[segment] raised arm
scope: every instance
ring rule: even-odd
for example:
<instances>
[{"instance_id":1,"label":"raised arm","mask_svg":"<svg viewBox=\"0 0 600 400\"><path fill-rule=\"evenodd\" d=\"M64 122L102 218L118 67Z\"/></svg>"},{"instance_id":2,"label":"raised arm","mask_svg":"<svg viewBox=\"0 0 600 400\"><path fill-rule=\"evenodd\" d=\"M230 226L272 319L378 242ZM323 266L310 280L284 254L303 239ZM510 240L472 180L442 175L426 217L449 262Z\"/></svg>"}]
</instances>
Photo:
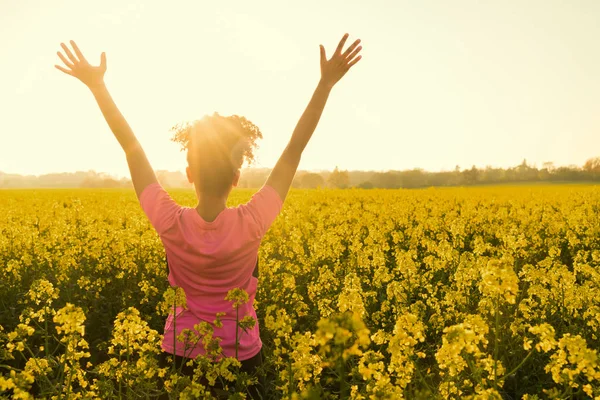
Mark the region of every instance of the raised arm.
<instances>
[{"instance_id":1,"label":"raised arm","mask_svg":"<svg viewBox=\"0 0 600 400\"><path fill-rule=\"evenodd\" d=\"M107 68L105 52L101 56L101 61L99 66L90 65L74 41L70 41L75 54L62 42L61 46L66 56L59 51L57 54L67 68L58 65L54 66L61 71L78 79L86 85L92 92L103 115L111 130L125 152L133 184L138 197L147 186L158 181L140 144L129 125L117 107L104 82L104 75Z\"/></svg>"},{"instance_id":2,"label":"raised arm","mask_svg":"<svg viewBox=\"0 0 600 400\"><path fill-rule=\"evenodd\" d=\"M332 88L346 73L349 69L361 59L359 53L362 48L359 44L361 40L356 40L348 49L342 52L345 43L349 35L345 34L339 43L331 59L327 60L324 47L320 45L320 56L321 78L308 105L297 124L289 142L267 180L266 184L273 187L284 201L299 164L301 156L319 121Z\"/></svg>"}]
</instances>

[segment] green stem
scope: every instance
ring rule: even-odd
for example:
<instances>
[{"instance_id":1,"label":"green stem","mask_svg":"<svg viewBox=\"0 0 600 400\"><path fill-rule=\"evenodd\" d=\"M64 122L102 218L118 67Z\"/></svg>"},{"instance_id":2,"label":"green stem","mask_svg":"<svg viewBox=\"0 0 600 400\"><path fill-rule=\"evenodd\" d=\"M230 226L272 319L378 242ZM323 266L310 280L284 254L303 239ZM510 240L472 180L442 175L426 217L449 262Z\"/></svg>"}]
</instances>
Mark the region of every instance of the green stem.
<instances>
[{"instance_id":1,"label":"green stem","mask_svg":"<svg viewBox=\"0 0 600 400\"><path fill-rule=\"evenodd\" d=\"M291 360L292 359L288 360L289 372L289 376L288 381L289 379L288 386L288 397L290 397L291 399L292 393L293 374L292 366L292 362Z\"/></svg>"},{"instance_id":2,"label":"green stem","mask_svg":"<svg viewBox=\"0 0 600 400\"><path fill-rule=\"evenodd\" d=\"M481 381L481 373L480 369L476 368L472 361L467 357L464 358L470 370L472 375L475 376L477 383L480 383Z\"/></svg>"},{"instance_id":3,"label":"green stem","mask_svg":"<svg viewBox=\"0 0 600 400\"><path fill-rule=\"evenodd\" d=\"M48 330L48 315L47 311L48 307L46 305L44 308L45 332L44 330L45 342L45 346L44 351L45 349L46 358L48 358L49 354L49 349Z\"/></svg>"},{"instance_id":4,"label":"green stem","mask_svg":"<svg viewBox=\"0 0 600 400\"><path fill-rule=\"evenodd\" d=\"M121 380L117 379L118 387L118 398L121 399L122 399L122 395L121 390L122 392ZM120 365L121 363L121 355L119 350L118 352L118 359Z\"/></svg>"},{"instance_id":5,"label":"green stem","mask_svg":"<svg viewBox=\"0 0 600 400\"><path fill-rule=\"evenodd\" d=\"M126 345L127 357L127 371L129 371L130 367L130 359L129 340L129 335L127 335ZM131 391L130 386L127 382L126 390L127 388L127 392L129 395L130 389ZM125 382L129 381L126 378Z\"/></svg>"},{"instance_id":6,"label":"green stem","mask_svg":"<svg viewBox=\"0 0 600 400\"><path fill-rule=\"evenodd\" d=\"M515 373L518 369L524 365L527 360L531 357L534 352L534 350L531 350L529 354L512 370L504 375L501 379L504 379L509 376Z\"/></svg>"},{"instance_id":7,"label":"green stem","mask_svg":"<svg viewBox=\"0 0 600 400\"><path fill-rule=\"evenodd\" d=\"M25 343L24 346L28 351L35 363L39 370L41 371L42 369L39 365L37 360L30 348ZM51 387L54 388L54 386L45 373L42 375ZM4 365L0 365L0 367L9 367L9 369L12 369L12 367ZM20 352L24 359L27 361L27 360L24 355Z\"/></svg>"},{"instance_id":8,"label":"green stem","mask_svg":"<svg viewBox=\"0 0 600 400\"><path fill-rule=\"evenodd\" d=\"M235 358L239 360L238 356L239 338L238 340L239 332L239 307L236 307L236 334L235 353Z\"/></svg>"},{"instance_id":9,"label":"green stem","mask_svg":"<svg viewBox=\"0 0 600 400\"><path fill-rule=\"evenodd\" d=\"M175 372L176 366L176 339L177 335L176 326L176 320L177 316L176 307L176 291L174 296L173 303L173 357L172 372Z\"/></svg>"},{"instance_id":10,"label":"green stem","mask_svg":"<svg viewBox=\"0 0 600 400\"><path fill-rule=\"evenodd\" d=\"M188 344L187 337L186 335L186 340L184 343L184 353L182 362L179 369L179 373L182 374L183 368L183 367L187 362L188 357L195 348L190 346L189 353L186 354L186 350L188 349Z\"/></svg>"},{"instance_id":11,"label":"green stem","mask_svg":"<svg viewBox=\"0 0 600 400\"><path fill-rule=\"evenodd\" d=\"M429 385L426 381L420 370L416 365L416 363L414 363L415 365L415 369L417 372L421 380L427 388L431 393L435 393L434 392L433 388L429 386Z\"/></svg>"},{"instance_id":12,"label":"green stem","mask_svg":"<svg viewBox=\"0 0 600 400\"><path fill-rule=\"evenodd\" d=\"M65 362L61 363L60 368L60 372L58 381L62 382L61 383L60 385L61 389L61 394L59 398L59 400L63 399L62 398L62 389L64 382L64 377L65 363L67 358L68 350L68 345L66 346L65 357Z\"/></svg>"},{"instance_id":13,"label":"green stem","mask_svg":"<svg viewBox=\"0 0 600 400\"><path fill-rule=\"evenodd\" d=\"M339 369L340 389L340 398L343 399L348 398L347 391L347 387L345 379L345 362L342 357L342 359L338 367Z\"/></svg>"},{"instance_id":14,"label":"green stem","mask_svg":"<svg viewBox=\"0 0 600 400\"><path fill-rule=\"evenodd\" d=\"M71 382L73 374L73 370L74 368L72 365L71 368L69 372L69 376L67 382L67 394L66 399L68 399L70 398Z\"/></svg>"},{"instance_id":15,"label":"green stem","mask_svg":"<svg viewBox=\"0 0 600 400\"><path fill-rule=\"evenodd\" d=\"M70 392L70 388L71 380L73 372L73 367L71 367L69 372L69 376L67 380L67 390L66 399L69 399ZM68 360L67 353L68 355L69 345L71 341L71 338L69 338L69 343L67 344L67 348L65 354L65 366ZM61 384L61 388L63 385L63 384ZM61 394L61 399L62 397L62 392ZM64 379L63 382L64 383Z\"/></svg>"},{"instance_id":16,"label":"green stem","mask_svg":"<svg viewBox=\"0 0 600 400\"><path fill-rule=\"evenodd\" d=\"M494 389L497 389L497 369L498 355L499 345L498 347L499 339L499 297L498 295L496 300L495 317L495 326L494 337L495 341L494 346Z\"/></svg>"}]
</instances>

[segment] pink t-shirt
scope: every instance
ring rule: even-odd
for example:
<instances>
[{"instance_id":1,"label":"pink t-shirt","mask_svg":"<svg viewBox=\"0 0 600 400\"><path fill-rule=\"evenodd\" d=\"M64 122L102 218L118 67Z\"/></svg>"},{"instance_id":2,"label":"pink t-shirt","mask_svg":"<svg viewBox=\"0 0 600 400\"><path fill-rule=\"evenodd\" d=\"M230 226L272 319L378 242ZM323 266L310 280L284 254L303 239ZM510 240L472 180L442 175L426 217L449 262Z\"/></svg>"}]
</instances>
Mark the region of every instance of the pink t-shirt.
<instances>
[{"instance_id":1,"label":"pink t-shirt","mask_svg":"<svg viewBox=\"0 0 600 400\"><path fill-rule=\"evenodd\" d=\"M265 185L245 204L224 209L213 222L204 221L194 208L179 206L157 182L146 187L140 195L141 206L162 240L169 263L169 281L172 286L179 286L185 291L188 310L176 308L176 336L185 328L190 329L203 320L212 324L218 312L227 312L222 318L223 328L214 327L214 337L222 337L221 346L226 356L234 357L236 341L236 314L231 302L224 299L228 291L235 288L244 289L249 295L249 302L239 307L239 318L249 315L256 319L253 303L256 294L257 280L252 274L257 263L260 241L281 210L282 200L274 188ZM238 359L243 360L251 358L259 352L262 346L257 322L253 329L247 331L239 330ZM178 341L174 350L173 314L166 321L162 349L172 354L184 356L184 344ZM185 356L192 358L205 352L201 342L194 349L185 351Z\"/></svg>"}]
</instances>

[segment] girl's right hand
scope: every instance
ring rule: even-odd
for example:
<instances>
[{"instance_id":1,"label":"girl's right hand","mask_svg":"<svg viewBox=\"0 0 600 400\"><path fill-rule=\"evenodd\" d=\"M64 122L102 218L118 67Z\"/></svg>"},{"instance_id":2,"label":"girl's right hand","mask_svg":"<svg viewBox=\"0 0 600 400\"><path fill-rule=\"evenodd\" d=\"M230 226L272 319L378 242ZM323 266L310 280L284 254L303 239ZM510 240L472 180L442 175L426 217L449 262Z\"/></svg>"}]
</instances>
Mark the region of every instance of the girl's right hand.
<instances>
[{"instance_id":1,"label":"girl's right hand","mask_svg":"<svg viewBox=\"0 0 600 400\"><path fill-rule=\"evenodd\" d=\"M355 64L363 57L358 55L363 46L359 46L360 39L356 40L346 51L342 53L342 50L349 35L345 34L339 43L333 56L328 61L327 59L324 46L320 44L321 82L331 89L347 72Z\"/></svg>"},{"instance_id":2,"label":"girl's right hand","mask_svg":"<svg viewBox=\"0 0 600 400\"><path fill-rule=\"evenodd\" d=\"M99 66L94 66L90 65L83 55L74 41L70 41L74 51L75 56L63 42L61 46L67 57L66 57L59 51L57 54L67 68L55 65L55 67L66 74L70 75L77 78L87 86L91 88L104 84L103 78L107 68L105 52L101 54L101 61Z\"/></svg>"}]
</instances>

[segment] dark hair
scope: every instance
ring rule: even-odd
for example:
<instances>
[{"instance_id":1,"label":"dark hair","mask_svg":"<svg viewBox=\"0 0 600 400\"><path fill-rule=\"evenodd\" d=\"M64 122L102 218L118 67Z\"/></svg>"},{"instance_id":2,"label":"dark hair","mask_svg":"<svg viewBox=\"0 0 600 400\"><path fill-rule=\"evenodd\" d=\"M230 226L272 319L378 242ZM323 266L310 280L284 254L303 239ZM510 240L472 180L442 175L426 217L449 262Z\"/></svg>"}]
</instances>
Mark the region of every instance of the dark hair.
<instances>
[{"instance_id":1,"label":"dark hair","mask_svg":"<svg viewBox=\"0 0 600 400\"><path fill-rule=\"evenodd\" d=\"M256 141L262 138L262 134L257 126L245 118L237 115L222 116L215 112L212 116L208 115L199 120L178 124L171 128L171 132L175 132L172 141L182 144L182 151L187 150L187 160L198 191L218 195L226 193L230 188L237 170L246 162L250 165L254 160L254 152L257 147Z\"/></svg>"}]
</instances>

